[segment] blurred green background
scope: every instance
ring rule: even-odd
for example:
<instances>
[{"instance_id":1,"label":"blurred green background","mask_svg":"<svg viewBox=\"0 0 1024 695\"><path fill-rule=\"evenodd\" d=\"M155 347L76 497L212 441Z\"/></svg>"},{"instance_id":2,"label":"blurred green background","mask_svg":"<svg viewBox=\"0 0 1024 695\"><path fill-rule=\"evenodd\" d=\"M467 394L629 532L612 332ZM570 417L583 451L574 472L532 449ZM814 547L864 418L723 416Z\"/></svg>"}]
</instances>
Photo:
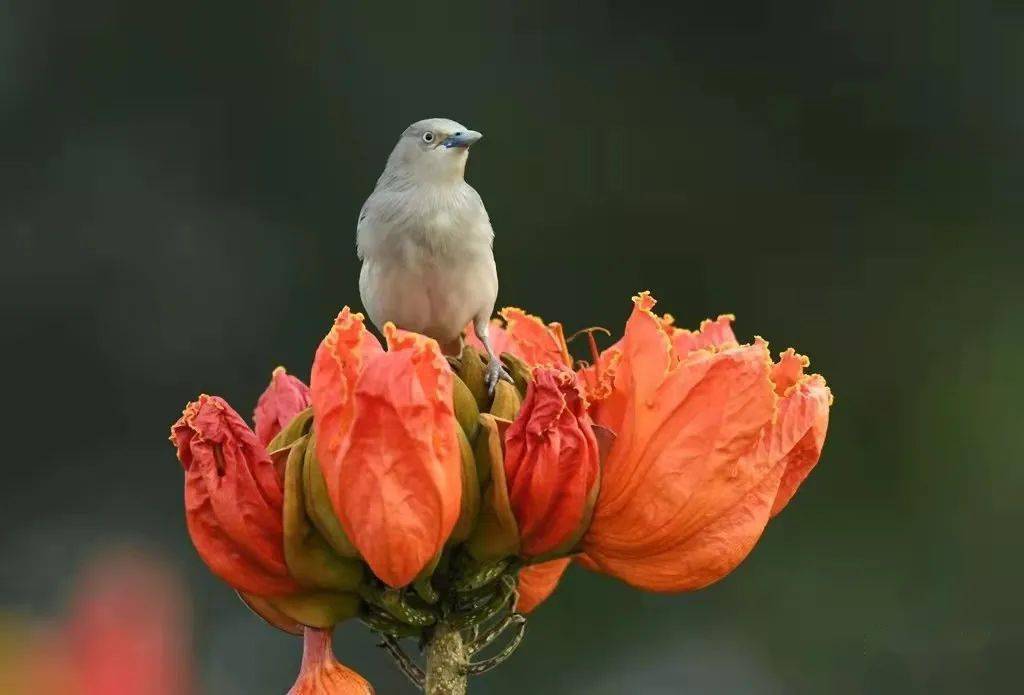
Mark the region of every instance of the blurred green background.
<instances>
[{"instance_id":1,"label":"blurred green background","mask_svg":"<svg viewBox=\"0 0 1024 695\"><path fill-rule=\"evenodd\" d=\"M532 620L524 647L503 668L474 682L475 693L810 693L1003 692L1018 682L1024 627L1022 391L1024 164L1024 12L1019 2L648 3L588 2L391 3L2 0L0 4L0 219L7 433L0 501L0 614L35 621L60 615L82 564L111 545L127 544L161 556L179 570L192 597L195 669L204 694L283 693L296 675L300 644L260 624L200 563L183 526L181 469L165 436L184 403L201 391L221 394L247 414L277 363L306 378L314 347L343 303L358 305L355 219L400 131L419 117L449 116L485 133L466 174L487 204L495 228L502 303L518 305L568 327L621 326L634 291L649 288L684 326L725 311L737 313L736 333L805 351L837 395L822 463L745 563L724 581L695 595L649 596L577 569ZM411 692L367 632L350 624L338 630L337 653L387 694Z\"/></svg>"}]
</instances>

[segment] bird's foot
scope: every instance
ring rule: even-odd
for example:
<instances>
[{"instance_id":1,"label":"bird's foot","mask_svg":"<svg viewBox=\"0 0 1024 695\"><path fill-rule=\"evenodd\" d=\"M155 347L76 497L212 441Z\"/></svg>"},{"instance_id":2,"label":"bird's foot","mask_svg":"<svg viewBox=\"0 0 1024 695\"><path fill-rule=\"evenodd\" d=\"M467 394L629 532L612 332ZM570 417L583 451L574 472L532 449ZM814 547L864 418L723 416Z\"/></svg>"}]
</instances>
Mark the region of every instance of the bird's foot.
<instances>
[{"instance_id":1,"label":"bird's foot","mask_svg":"<svg viewBox=\"0 0 1024 695\"><path fill-rule=\"evenodd\" d=\"M514 383L511 376L500 360L496 357L491 357L486 367L485 378L489 394L493 396L498 380L504 380L510 383Z\"/></svg>"}]
</instances>

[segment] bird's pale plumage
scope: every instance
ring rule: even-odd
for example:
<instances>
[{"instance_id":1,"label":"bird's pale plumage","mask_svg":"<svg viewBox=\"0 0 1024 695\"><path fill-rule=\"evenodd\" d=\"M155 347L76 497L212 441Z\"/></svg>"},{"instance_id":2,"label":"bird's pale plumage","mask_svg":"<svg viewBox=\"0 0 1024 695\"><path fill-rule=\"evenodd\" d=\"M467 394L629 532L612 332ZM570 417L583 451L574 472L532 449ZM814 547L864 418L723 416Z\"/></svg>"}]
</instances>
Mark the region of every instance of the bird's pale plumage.
<instances>
[{"instance_id":1,"label":"bird's pale plumage","mask_svg":"<svg viewBox=\"0 0 1024 695\"><path fill-rule=\"evenodd\" d=\"M490 354L488 373L491 383L504 374L501 365L491 350L486 330L497 298L498 282L492 247L494 233L480 195L463 179L469 146L482 136L451 120L436 118L413 123L400 137L375 188L361 210L357 226L357 249L363 263L360 276L360 295L371 321L379 328L389 321L401 328L430 336L449 352L459 345L462 331L470 321Z\"/></svg>"}]
</instances>

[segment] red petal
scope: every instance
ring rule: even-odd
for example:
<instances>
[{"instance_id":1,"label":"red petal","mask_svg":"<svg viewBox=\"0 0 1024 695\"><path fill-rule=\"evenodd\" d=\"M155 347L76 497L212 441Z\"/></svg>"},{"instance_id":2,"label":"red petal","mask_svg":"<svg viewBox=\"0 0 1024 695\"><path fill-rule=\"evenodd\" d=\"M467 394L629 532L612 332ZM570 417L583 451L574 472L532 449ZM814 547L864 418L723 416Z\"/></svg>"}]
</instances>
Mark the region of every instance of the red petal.
<instances>
[{"instance_id":1,"label":"red petal","mask_svg":"<svg viewBox=\"0 0 1024 695\"><path fill-rule=\"evenodd\" d=\"M264 448L300 412L310 406L310 389L300 379L288 374L283 367L278 367L273 371L270 383L257 402L253 418L257 437Z\"/></svg>"},{"instance_id":2,"label":"red petal","mask_svg":"<svg viewBox=\"0 0 1024 695\"><path fill-rule=\"evenodd\" d=\"M592 503L591 493L598 476L600 460L597 440L573 373L548 367L538 367L520 412L506 433L505 469L511 504L520 529L522 554L533 557L567 549L577 540Z\"/></svg>"},{"instance_id":3,"label":"red petal","mask_svg":"<svg viewBox=\"0 0 1024 695\"><path fill-rule=\"evenodd\" d=\"M186 518L190 535L201 557L216 575L239 590L260 595L275 595L294 592L299 588L289 576L283 555L283 532L281 516L283 489L273 465L263 446L237 413L221 398L202 395L197 402L189 404L182 417L172 428L172 440L177 444L179 457L185 469L185 496Z\"/></svg>"}]
</instances>

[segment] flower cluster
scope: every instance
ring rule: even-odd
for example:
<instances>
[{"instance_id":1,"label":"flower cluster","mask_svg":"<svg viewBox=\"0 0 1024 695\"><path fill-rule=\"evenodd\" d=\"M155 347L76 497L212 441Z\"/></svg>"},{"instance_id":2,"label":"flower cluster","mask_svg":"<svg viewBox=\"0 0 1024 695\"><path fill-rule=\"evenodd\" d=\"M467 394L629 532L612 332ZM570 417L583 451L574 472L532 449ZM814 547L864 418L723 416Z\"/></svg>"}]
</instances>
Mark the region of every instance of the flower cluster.
<instances>
[{"instance_id":1,"label":"flower cluster","mask_svg":"<svg viewBox=\"0 0 1024 695\"><path fill-rule=\"evenodd\" d=\"M590 333L593 361L574 368L561 327L515 309L505 309L491 327L493 341L514 380L487 390L480 347L472 337L459 356L444 356L434 340L387 325L382 346L357 314L344 308L315 354L309 388L279 368L255 410L255 432L220 398L205 395L188 405L171 433L185 472L186 520L195 547L214 573L237 590L249 606L275 626L307 636L307 653L325 654L322 631L355 616L377 632L413 681L422 686L424 675L396 645L399 638L457 634L467 656L488 645L503 628L524 623L521 614L531 612L552 593L571 560L644 590L666 592L697 590L727 575L750 552L770 519L786 505L820 457L832 396L821 376L804 374L808 360L789 349L774 363L763 340L738 344L728 315L704 323L696 333L676 327L671 316L653 313L654 301L646 292L637 297L621 339L601 352ZM294 692L372 692L366 682L330 658L309 658ZM468 672L481 672L493 664L467 665ZM316 689L315 682L343 684Z\"/></svg>"}]
</instances>

